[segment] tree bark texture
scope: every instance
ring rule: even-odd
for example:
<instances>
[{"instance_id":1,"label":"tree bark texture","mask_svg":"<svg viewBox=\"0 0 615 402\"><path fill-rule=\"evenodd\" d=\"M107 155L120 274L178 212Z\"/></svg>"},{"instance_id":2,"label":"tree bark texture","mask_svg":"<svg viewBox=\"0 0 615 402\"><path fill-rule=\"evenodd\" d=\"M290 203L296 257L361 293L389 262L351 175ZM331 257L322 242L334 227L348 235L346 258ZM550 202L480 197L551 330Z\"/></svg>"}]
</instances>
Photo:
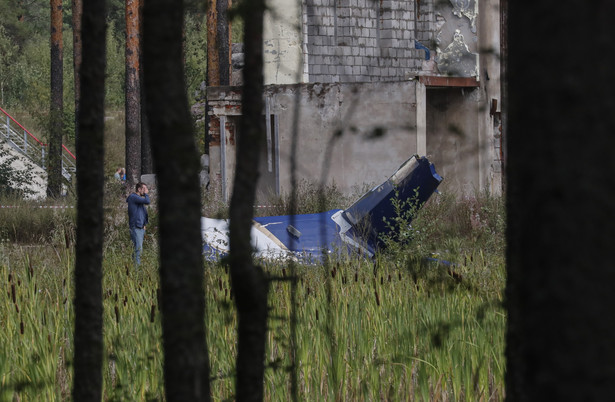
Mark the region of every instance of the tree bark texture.
<instances>
[{"instance_id":1,"label":"tree bark texture","mask_svg":"<svg viewBox=\"0 0 615 402\"><path fill-rule=\"evenodd\" d=\"M151 145L151 139L145 106L145 86L141 84L141 100L140 104L141 110L140 109L141 123L141 174L150 174L154 173L154 163ZM143 66L141 61L139 65L140 82L144 82L143 73ZM142 22L143 8L143 2L141 2L139 8L139 18ZM140 52L139 50L140 60L142 60L142 41L140 41ZM141 38L143 28L142 24L139 24L141 31Z\"/></svg>"},{"instance_id":2,"label":"tree bark texture","mask_svg":"<svg viewBox=\"0 0 615 402\"><path fill-rule=\"evenodd\" d=\"M615 2L600 1L565 7L556 0L540 0L528 5L517 2L509 2L509 59L508 176L507 205L508 209L506 302L508 311L506 392L508 401L537 400L611 400L615 393L615 321L612 316L615 306L613 250L615 205L611 192L615 185L615 113L615 96L610 84L615 82L615 70L605 49L611 48L615 30L611 17L615 11ZM570 49L582 49L590 58L574 57Z\"/></svg>"},{"instance_id":3,"label":"tree bark texture","mask_svg":"<svg viewBox=\"0 0 615 402\"><path fill-rule=\"evenodd\" d=\"M218 18L217 11L217 4L218 0L208 0L207 5L207 78L206 76L207 86L219 86L220 84L219 77L220 79L219 66L219 54L217 48L217 22Z\"/></svg>"},{"instance_id":4,"label":"tree bark texture","mask_svg":"<svg viewBox=\"0 0 615 402\"><path fill-rule=\"evenodd\" d=\"M125 67L125 131L126 145L125 149L126 155L126 180L129 192L133 189L136 183L140 181L141 171L141 124L140 115L141 111L140 98L139 65L140 60L139 53L140 46L139 9L140 0L126 0L125 18L126 30Z\"/></svg>"},{"instance_id":5,"label":"tree bark texture","mask_svg":"<svg viewBox=\"0 0 615 402\"><path fill-rule=\"evenodd\" d=\"M75 272L75 300L74 365L73 400L78 401L102 401L103 329L102 276L103 216L104 156L104 90L106 58L105 54L106 8L104 0L88 0L83 6L83 42L84 46L81 82L82 101L78 120L80 135L77 140L77 191L78 195L77 208L77 234Z\"/></svg>"},{"instance_id":6,"label":"tree bark texture","mask_svg":"<svg viewBox=\"0 0 615 402\"><path fill-rule=\"evenodd\" d=\"M48 152L48 180L47 195L51 197L58 197L61 195L62 175L62 147L63 125L63 55L62 28L62 0L50 0L51 14L50 39L50 75L51 79L50 88L51 95L50 110L50 130Z\"/></svg>"},{"instance_id":7,"label":"tree bark texture","mask_svg":"<svg viewBox=\"0 0 615 402\"><path fill-rule=\"evenodd\" d=\"M217 0L217 9L216 16L217 14L216 28L217 32L216 37L216 45L218 54L219 72L219 85L224 86L230 85L231 48L230 20L228 15L228 11L230 6L231 0Z\"/></svg>"},{"instance_id":8,"label":"tree bark texture","mask_svg":"<svg viewBox=\"0 0 615 402\"><path fill-rule=\"evenodd\" d=\"M183 4L174 0L146 0L144 7L144 46L143 63L146 94L146 107L150 128L158 185L159 203L160 279L162 294L161 300L163 329L165 391L167 400L188 401L210 400L208 359L204 324L205 316L204 273L200 224L201 212L199 174L200 166L185 89L182 55Z\"/></svg>"},{"instance_id":9,"label":"tree bark texture","mask_svg":"<svg viewBox=\"0 0 615 402\"><path fill-rule=\"evenodd\" d=\"M73 34L73 57L74 79L75 109L75 138L78 138L79 126L78 118L80 103L80 72L82 61L82 44L81 40L82 32L82 20L83 0L72 0L72 12Z\"/></svg>"},{"instance_id":10,"label":"tree bark texture","mask_svg":"<svg viewBox=\"0 0 615 402\"><path fill-rule=\"evenodd\" d=\"M246 63L243 72L244 83L242 95L242 115L237 146L236 170L230 208L230 262L232 286L238 314L238 351L236 367L237 377L236 388L237 400L252 400L259 401L263 399L265 343L267 328L267 281L260 267L253 265L250 237L258 176L259 152L255 152L265 140L265 127L262 112L264 108L263 95L263 19L265 4L263 0L255 0L242 3L244 18L245 57Z\"/></svg>"}]
</instances>

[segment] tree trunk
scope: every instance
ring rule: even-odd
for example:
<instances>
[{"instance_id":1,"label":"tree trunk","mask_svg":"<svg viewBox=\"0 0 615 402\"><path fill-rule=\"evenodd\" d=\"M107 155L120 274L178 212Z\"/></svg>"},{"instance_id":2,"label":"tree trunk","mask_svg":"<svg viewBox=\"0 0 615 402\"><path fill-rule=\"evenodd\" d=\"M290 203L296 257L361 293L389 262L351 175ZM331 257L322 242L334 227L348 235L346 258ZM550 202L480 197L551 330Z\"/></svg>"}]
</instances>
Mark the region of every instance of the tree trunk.
<instances>
[{"instance_id":1,"label":"tree trunk","mask_svg":"<svg viewBox=\"0 0 615 402\"><path fill-rule=\"evenodd\" d=\"M154 163L151 146L151 139L145 106L145 86L141 84L141 112L141 174L150 174L154 173ZM140 82L144 82L143 71L143 66L140 62L139 75L140 73ZM142 22L143 8L143 2L141 2L139 9L139 18ZM140 58L142 61L142 48L143 44L140 40ZM141 34L141 38L143 28L142 24L140 24Z\"/></svg>"},{"instance_id":2,"label":"tree trunk","mask_svg":"<svg viewBox=\"0 0 615 402\"><path fill-rule=\"evenodd\" d=\"M47 195L51 197L58 197L61 195L62 175L62 147L63 125L63 53L62 30L62 0L50 0L51 14L51 44L50 60L51 70L50 74L51 78L50 130L48 156L48 180Z\"/></svg>"},{"instance_id":3,"label":"tree trunk","mask_svg":"<svg viewBox=\"0 0 615 402\"><path fill-rule=\"evenodd\" d=\"M216 24L217 28L216 41L216 45L218 54L219 72L219 85L224 86L230 85L231 48L230 20L229 19L228 12L231 0L217 0L217 13L216 11L217 19Z\"/></svg>"},{"instance_id":4,"label":"tree trunk","mask_svg":"<svg viewBox=\"0 0 615 402\"><path fill-rule=\"evenodd\" d=\"M528 6L512 0L509 4L509 75L508 185L507 282L506 297L508 312L506 390L508 400L593 400L611 400L615 392L615 323L612 316L615 305L615 272L612 255L615 227L612 223L615 212L611 189L615 187L615 134L614 94L610 85L615 79L608 51L615 33L611 17L615 11L615 3L604 1L578 4L574 7L561 7L561 2L542 0ZM582 49L590 58L572 56L569 49Z\"/></svg>"},{"instance_id":5,"label":"tree trunk","mask_svg":"<svg viewBox=\"0 0 615 402\"><path fill-rule=\"evenodd\" d=\"M139 65L140 30L139 27L139 6L140 0L126 0L125 21L126 25L125 74L125 129L126 145L125 149L126 155L126 180L128 189L132 190L136 183L140 181L141 171L141 120L140 113L141 109L140 100Z\"/></svg>"},{"instance_id":6,"label":"tree trunk","mask_svg":"<svg viewBox=\"0 0 615 402\"><path fill-rule=\"evenodd\" d=\"M219 77L220 77L219 70L219 54L216 46L217 44L217 0L208 0L207 7L207 78L206 76L207 86L220 86Z\"/></svg>"},{"instance_id":7,"label":"tree trunk","mask_svg":"<svg viewBox=\"0 0 615 402\"><path fill-rule=\"evenodd\" d=\"M106 9L104 0L88 0L83 6L83 42L84 46L81 82L82 101L78 121L80 135L77 140L77 191L78 195L77 212L77 234L75 272L75 301L74 367L73 400L80 401L102 401L103 326L102 281L103 212L104 158L104 102Z\"/></svg>"},{"instance_id":8,"label":"tree trunk","mask_svg":"<svg viewBox=\"0 0 615 402\"><path fill-rule=\"evenodd\" d=\"M241 4L244 8L245 68L243 69L244 81L242 96L242 115L237 146L236 170L232 197L230 207L230 260L232 287L238 314L238 351L236 369L237 375L236 390L237 400L263 400L263 393L265 346L267 326L267 281L261 268L253 265L250 237L256 188L258 177L259 152L255 152L265 140L265 129L263 115L263 16L265 5L263 0L255 0Z\"/></svg>"},{"instance_id":9,"label":"tree trunk","mask_svg":"<svg viewBox=\"0 0 615 402\"><path fill-rule=\"evenodd\" d=\"M208 359L204 323L205 316L204 277L200 221L201 215L199 175L200 166L185 89L182 50L183 4L174 0L146 0L144 8L144 72L146 95L146 107L151 134L159 194L160 262L160 279L162 294L162 302L165 392L168 400L189 401L210 400Z\"/></svg>"},{"instance_id":10,"label":"tree trunk","mask_svg":"<svg viewBox=\"0 0 615 402\"><path fill-rule=\"evenodd\" d=\"M218 23L217 22L217 0L207 0L207 36L206 40L207 46L207 66L206 85L207 87L220 86L219 62L218 60L219 54L216 47ZM207 112L208 108L208 101L206 96L205 103L205 120L204 141L205 153L209 154L209 134L208 129L210 121L210 118Z\"/></svg>"},{"instance_id":11,"label":"tree trunk","mask_svg":"<svg viewBox=\"0 0 615 402\"><path fill-rule=\"evenodd\" d=\"M74 79L75 109L75 139L78 139L79 125L78 119L80 103L80 72L82 60L82 45L81 41L82 29L82 13L83 5L82 0L72 0L72 12L73 34L73 57Z\"/></svg>"}]
</instances>

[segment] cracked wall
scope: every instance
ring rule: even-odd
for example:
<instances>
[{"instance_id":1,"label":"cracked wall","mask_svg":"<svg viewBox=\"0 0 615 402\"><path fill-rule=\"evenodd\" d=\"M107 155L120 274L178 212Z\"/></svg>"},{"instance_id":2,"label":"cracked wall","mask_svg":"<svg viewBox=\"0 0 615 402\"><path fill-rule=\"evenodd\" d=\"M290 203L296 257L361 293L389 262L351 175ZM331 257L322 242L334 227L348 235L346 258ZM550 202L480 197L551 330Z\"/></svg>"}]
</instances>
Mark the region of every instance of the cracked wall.
<instances>
[{"instance_id":1,"label":"cracked wall","mask_svg":"<svg viewBox=\"0 0 615 402\"><path fill-rule=\"evenodd\" d=\"M436 47L436 62L441 75L468 77L478 76L479 57L477 19L478 21L478 5L477 0L451 0L442 2L437 2L435 11L436 17L435 27L436 31L435 43Z\"/></svg>"}]
</instances>

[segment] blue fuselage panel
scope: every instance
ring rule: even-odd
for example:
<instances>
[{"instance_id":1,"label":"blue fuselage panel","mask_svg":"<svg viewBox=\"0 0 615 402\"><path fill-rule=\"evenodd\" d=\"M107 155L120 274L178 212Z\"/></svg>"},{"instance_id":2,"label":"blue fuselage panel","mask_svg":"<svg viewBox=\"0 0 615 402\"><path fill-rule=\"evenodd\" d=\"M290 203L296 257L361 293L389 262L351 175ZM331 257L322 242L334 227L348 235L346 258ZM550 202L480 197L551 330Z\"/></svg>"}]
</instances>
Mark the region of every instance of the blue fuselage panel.
<instances>
[{"instance_id":1,"label":"blue fuselage panel","mask_svg":"<svg viewBox=\"0 0 615 402\"><path fill-rule=\"evenodd\" d=\"M320 254L324 246L329 249L337 247L345 247L339 236L339 228L331 218L331 216L340 210L332 210L323 213L261 217L254 218L254 221L264 227L280 241L289 250L295 252L307 252Z\"/></svg>"}]
</instances>

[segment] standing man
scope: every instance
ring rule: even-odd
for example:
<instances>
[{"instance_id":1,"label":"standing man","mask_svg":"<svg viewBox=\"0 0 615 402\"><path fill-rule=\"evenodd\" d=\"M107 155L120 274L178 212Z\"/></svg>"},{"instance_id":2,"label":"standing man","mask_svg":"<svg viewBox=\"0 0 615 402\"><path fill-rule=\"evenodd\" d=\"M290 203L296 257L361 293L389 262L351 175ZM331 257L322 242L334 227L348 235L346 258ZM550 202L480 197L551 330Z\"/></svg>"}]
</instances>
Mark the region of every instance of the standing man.
<instances>
[{"instance_id":1,"label":"standing man","mask_svg":"<svg viewBox=\"0 0 615 402\"><path fill-rule=\"evenodd\" d=\"M135 192L130 194L127 198L130 234L135 250L134 257L136 265L139 266L141 262L140 258L142 250L145 231L145 228L148 223L148 215L146 205L150 205L150 199L148 195L148 189L145 183L140 182L136 184Z\"/></svg>"}]
</instances>

